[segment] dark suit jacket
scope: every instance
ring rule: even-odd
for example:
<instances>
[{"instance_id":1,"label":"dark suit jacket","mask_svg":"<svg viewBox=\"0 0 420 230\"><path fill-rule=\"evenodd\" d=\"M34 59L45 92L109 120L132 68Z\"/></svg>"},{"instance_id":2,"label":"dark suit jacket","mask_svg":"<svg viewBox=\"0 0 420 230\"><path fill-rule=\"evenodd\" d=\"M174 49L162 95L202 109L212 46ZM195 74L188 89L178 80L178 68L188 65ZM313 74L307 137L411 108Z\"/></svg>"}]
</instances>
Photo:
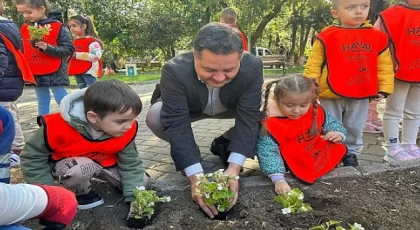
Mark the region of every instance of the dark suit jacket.
<instances>
[{"instance_id":1,"label":"dark suit jacket","mask_svg":"<svg viewBox=\"0 0 420 230\"><path fill-rule=\"evenodd\" d=\"M165 131L169 137L169 142L171 146L171 155L173 159L177 170L182 170L201 161L200 153L196 145L192 131L190 117L195 118L200 117L203 113L208 101L208 90L205 84L199 80L194 68L194 60L192 51L173 58L169 62L165 64L162 70L161 85L161 97L163 103L161 113L161 119L165 127ZM247 157L253 158L260 119L260 112L259 112L263 79L263 68L261 60L252 55L245 53L242 60L238 74L235 78L220 89L220 99L223 106L228 109L236 109L237 115L235 119L235 123L233 135L228 150L242 154Z\"/></svg>"}]
</instances>

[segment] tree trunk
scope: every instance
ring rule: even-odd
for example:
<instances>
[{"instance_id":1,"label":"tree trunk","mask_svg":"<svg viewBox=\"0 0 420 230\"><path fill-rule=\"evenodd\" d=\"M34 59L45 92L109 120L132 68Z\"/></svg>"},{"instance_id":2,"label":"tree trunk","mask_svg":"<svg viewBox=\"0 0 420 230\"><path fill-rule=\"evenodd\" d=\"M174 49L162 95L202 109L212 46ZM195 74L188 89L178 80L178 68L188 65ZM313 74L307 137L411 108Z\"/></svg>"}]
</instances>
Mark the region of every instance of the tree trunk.
<instances>
[{"instance_id":1,"label":"tree trunk","mask_svg":"<svg viewBox=\"0 0 420 230\"><path fill-rule=\"evenodd\" d=\"M291 42L291 46L289 54L289 66L294 66L295 64L295 53L296 41L297 37L298 25L295 19L294 21L293 19L292 23L292 27ZM297 15L296 6L294 1L293 6L293 12L295 18Z\"/></svg>"},{"instance_id":2,"label":"tree trunk","mask_svg":"<svg viewBox=\"0 0 420 230\"><path fill-rule=\"evenodd\" d=\"M250 40L255 41L256 41L260 38L261 38L265 28L269 22L279 14L281 10L283 5L287 0L278 0L275 4L275 5L272 11L264 17L257 27L255 31L252 35Z\"/></svg>"}]
</instances>

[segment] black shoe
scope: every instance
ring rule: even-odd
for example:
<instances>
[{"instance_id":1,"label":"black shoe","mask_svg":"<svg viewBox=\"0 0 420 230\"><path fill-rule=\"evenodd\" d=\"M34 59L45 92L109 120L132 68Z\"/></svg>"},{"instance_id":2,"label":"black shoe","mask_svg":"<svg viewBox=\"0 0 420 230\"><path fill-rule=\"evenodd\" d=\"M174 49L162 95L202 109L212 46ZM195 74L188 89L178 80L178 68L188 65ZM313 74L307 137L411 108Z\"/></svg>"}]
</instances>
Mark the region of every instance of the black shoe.
<instances>
[{"instance_id":1,"label":"black shoe","mask_svg":"<svg viewBox=\"0 0 420 230\"><path fill-rule=\"evenodd\" d=\"M90 209L101 205L105 202L104 201L99 195L98 196L95 192L91 191L87 194L83 195L76 195L76 199L78 203L78 209L83 210Z\"/></svg>"},{"instance_id":2,"label":"black shoe","mask_svg":"<svg viewBox=\"0 0 420 230\"><path fill-rule=\"evenodd\" d=\"M351 155L345 155L342 160L343 165L344 167L348 166L357 167L359 165L358 162L357 156L353 154L349 154Z\"/></svg>"},{"instance_id":3,"label":"black shoe","mask_svg":"<svg viewBox=\"0 0 420 230\"><path fill-rule=\"evenodd\" d=\"M39 224L45 226L44 228L43 226L43 230L65 230L67 226L61 223L50 221L46 220L41 218L39 221Z\"/></svg>"},{"instance_id":4,"label":"black shoe","mask_svg":"<svg viewBox=\"0 0 420 230\"><path fill-rule=\"evenodd\" d=\"M222 162L225 166L228 166L229 163L227 161L229 157L230 153L231 152L227 150L230 142L231 141L223 137L223 135L214 139L211 145L210 150L213 154L218 156L221 158Z\"/></svg>"}]
</instances>

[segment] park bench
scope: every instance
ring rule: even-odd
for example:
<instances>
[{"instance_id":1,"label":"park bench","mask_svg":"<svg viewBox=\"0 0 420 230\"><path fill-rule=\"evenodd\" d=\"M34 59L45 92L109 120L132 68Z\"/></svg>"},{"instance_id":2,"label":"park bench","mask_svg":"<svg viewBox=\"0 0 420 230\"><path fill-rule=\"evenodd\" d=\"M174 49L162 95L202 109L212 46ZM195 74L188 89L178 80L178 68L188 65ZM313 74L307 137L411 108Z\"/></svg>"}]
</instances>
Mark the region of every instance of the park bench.
<instances>
[{"instance_id":1,"label":"park bench","mask_svg":"<svg viewBox=\"0 0 420 230\"><path fill-rule=\"evenodd\" d=\"M268 55L266 56L259 56L259 57L262 61L264 67L275 68L282 68L283 72L283 75L285 75L287 69L286 56L284 55Z\"/></svg>"},{"instance_id":2,"label":"park bench","mask_svg":"<svg viewBox=\"0 0 420 230\"><path fill-rule=\"evenodd\" d=\"M135 59L127 59L125 63L128 64L135 64L137 68L142 68L143 71L146 67L154 68L152 67L161 67L161 65L160 61L155 60L145 61L147 60Z\"/></svg>"}]
</instances>

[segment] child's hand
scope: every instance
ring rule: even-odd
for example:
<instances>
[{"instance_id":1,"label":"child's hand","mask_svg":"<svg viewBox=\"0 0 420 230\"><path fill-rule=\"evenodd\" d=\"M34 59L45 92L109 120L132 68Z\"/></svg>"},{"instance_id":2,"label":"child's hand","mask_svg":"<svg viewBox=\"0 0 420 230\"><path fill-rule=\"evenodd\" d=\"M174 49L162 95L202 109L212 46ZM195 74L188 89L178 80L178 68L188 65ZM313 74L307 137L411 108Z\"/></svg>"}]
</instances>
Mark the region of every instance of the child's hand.
<instances>
[{"instance_id":1,"label":"child's hand","mask_svg":"<svg viewBox=\"0 0 420 230\"><path fill-rule=\"evenodd\" d=\"M40 41L41 42L37 42L35 45L40 49L44 51L48 48L48 44L46 42Z\"/></svg>"},{"instance_id":2,"label":"child's hand","mask_svg":"<svg viewBox=\"0 0 420 230\"><path fill-rule=\"evenodd\" d=\"M330 132L326 133L327 134L321 136L322 139L330 141L334 143L341 143L343 140L343 138L339 133L335 132Z\"/></svg>"},{"instance_id":3,"label":"child's hand","mask_svg":"<svg viewBox=\"0 0 420 230\"><path fill-rule=\"evenodd\" d=\"M382 94L377 94L377 97L374 98L375 101L380 101L386 97Z\"/></svg>"},{"instance_id":4,"label":"child's hand","mask_svg":"<svg viewBox=\"0 0 420 230\"><path fill-rule=\"evenodd\" d=\"M278 180L274 182L275 186L275 190L276 194L280 195L284 195L285 194L291 190L291 188L288 184L284 179L279 179L281 180Z\"/></svg>"}]
</instances>

